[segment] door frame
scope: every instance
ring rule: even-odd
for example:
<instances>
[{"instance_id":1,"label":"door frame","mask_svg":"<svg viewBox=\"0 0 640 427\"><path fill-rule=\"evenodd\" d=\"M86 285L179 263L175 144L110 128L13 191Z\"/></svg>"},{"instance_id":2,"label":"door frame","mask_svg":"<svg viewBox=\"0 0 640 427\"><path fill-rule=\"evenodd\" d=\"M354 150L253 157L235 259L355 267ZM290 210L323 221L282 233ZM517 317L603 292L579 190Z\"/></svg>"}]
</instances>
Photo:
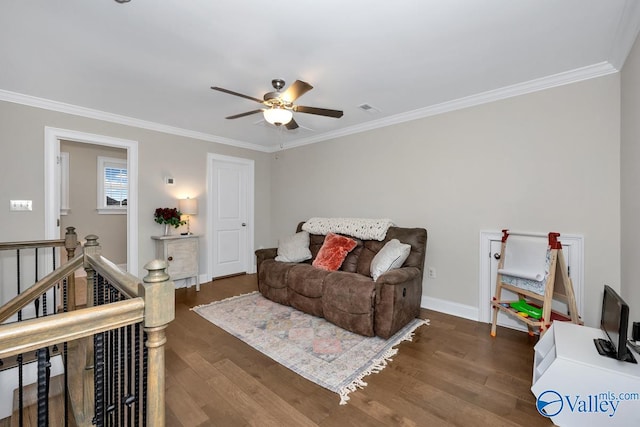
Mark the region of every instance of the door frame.
<instances>
[{"instance_id":1,"label":"door frame","mask_svg":"<svg viewBox=\"0 0 640 427\"><path fill-rule=\"evenodd\" d=\"M255 188L254 182L255 170L255 160L229 156L213 153L207 153L207 180L206 184L207 204L207 231L206 235L207 247L207 267L208 275L207 280L211 280L215 277L214 264L214 250L215 208L215 202L213 182L213 162L220 161L242 165L247 167L248 172L246 201L247 207L246 247L245 262L248 274L256 273L256 269L254 255L254 210Z\"/></svg>"},{"instance_id":2,"label":"door frame","mask_svg":"<svg viewBox=\"0 0 640 427\"><path fill-rule=\"evenodd\" d=\"M60 139L76 142L127 149L128 188L127 211L127 271L137 277L138 269L138 141L124 139L72 130L51 127L45 126L44 139L44 179L45 239L60 239L60 228L57 221L60 215L60 198L59 177L56 173L57 158L60 152Z\"/></svg>"},{"instance_id":3,"label":"door frame","mask_svg":"<svg viewBox=\"0 0 640 427\"><path fill-rule=\"evenodd\" d=\"M492 323L492 310L490 306L490 302L495 292L495 283L491 283L490 277L491 273L491 241L501 241L503 233L501 231L489 230L482 230L480 234L479 267L479 290L478 313L478 321L486 323ZM584 287L584 236L575 234L561 234L559 239L563 246L571 246L571 259L567 260L567 264L571 266L570 276L573 286L577 307L580 315L584 316L584 305L583 301Z\"/></svg>"}]
</instances>

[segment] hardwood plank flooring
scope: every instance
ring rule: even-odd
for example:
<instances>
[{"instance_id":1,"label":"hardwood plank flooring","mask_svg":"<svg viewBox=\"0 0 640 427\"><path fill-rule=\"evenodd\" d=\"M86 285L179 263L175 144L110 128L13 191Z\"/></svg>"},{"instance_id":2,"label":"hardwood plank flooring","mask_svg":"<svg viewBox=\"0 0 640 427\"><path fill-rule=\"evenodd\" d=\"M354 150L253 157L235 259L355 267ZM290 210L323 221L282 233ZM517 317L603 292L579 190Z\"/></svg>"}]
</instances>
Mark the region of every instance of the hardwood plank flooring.
<instances>
[{"instance_id":1,"label":"hardwood plank flooring","mask_svg":"<svg viewBox=\"0 0 640 427\"><path fill-rule=\"evenodd\" d=\"M202 318L190 309L195 306L254 291L257 287L255 275L243 275L202 284L200 293L193 287L176 290L176 318L167 329L166 369L167 373L167 425L179 427L204 426L445 426L551 426L551 422L537 413L534 397L530 391L533 359L533 346L537 340L522 332L499 328L496 338L490 338L490 325L467 320L436 312L423 310L421 317L430 319L431 325L418 328L413 341L399 344L399 352L383 371L365 378L369 385L351 394L348 405L339 405L339 396L301 377Z\"/></svg>"}]
</instances>

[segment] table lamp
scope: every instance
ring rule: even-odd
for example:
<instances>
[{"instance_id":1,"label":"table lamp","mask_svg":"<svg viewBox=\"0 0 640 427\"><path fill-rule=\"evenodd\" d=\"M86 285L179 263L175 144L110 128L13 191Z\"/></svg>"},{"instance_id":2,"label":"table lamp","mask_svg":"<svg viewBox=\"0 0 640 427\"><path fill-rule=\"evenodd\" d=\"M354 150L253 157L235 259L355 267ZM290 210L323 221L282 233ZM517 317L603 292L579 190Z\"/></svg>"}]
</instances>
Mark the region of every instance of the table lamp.
<instances>
[{"instance_id":1,"label":"table lamp","mask_svg":"<svg viewBox=\"0 0 640 427\"><path fill-rule=\"evenodd\" d=\"M198 206L197 199L188 198L184 199L179 199L179 210L181 214L187 216L187 235L190 235L190 215L198 215Z\"/></svg>"}]
</instances>

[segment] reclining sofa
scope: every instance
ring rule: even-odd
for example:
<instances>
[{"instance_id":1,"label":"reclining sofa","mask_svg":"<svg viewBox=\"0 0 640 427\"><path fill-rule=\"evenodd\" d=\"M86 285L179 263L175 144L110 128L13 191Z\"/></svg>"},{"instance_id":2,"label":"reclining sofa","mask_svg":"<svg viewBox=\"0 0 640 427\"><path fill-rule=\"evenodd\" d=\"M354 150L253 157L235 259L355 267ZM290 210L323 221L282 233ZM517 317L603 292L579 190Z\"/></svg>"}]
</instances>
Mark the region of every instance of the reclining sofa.
<instances>
[{"instance_id":1,"label":"reclining sofa","mask_svg":"<svg viewBox=\"0 0 640 427\"><path fill-rule=\"evenodd\" d=\"M256 250L259 290L263 296L275 302L293 307L299 310L325 319L347 330L366 336L377 336L387 339L419 315L422 292L422 284L427 238L427 231L423 228L406 228L390 226L383 241L354 239L358 245L349 252L338 271L327 271L311 265L325 241L325 235L309 234L309 247L312 258L303 262L283 262L274 260L278 253L278 248ZM374 282L371 272L371 263L377 253L393 238L411 246L408 257L401 267L384 272ZM304 223L300 223L296 231L300 232Z\"/></svg>"}]
</instances>

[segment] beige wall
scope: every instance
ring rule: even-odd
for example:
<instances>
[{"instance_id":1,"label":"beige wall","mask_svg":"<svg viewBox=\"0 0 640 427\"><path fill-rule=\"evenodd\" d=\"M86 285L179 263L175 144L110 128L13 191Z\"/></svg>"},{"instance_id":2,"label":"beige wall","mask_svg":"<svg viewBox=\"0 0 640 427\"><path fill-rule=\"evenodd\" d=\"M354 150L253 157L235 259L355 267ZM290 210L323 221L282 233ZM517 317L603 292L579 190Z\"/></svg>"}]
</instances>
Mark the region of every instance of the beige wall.
<instances>
[{"instance_id":1,"label":"beige wall","mask_svg":"<svg viewBox=\"0 0 640 427\"><path fill-rule=\"evenodd\" d=\"M616 74L346 137L327 142L284 151L272 157L272 213L274 238L292 233L298 221L314 216L329 216L391 218L397 225L426 227L429 233L427 263L437 269L437 279L424 279L424 296L478 308L479 231L507 228L515 230L548 231L582 234L585 238L585 321L592 326L599 322L599 300L603 283L619 284L620 278L620 174L619 131L620 109L619 78Z\"/></svg>"},{"instance_id":2,"label":"beige wall","mask_svg":"<svg viewBox=\"0 0 640 427\"><path fill-rule=\"evenodd\" d=\"M429 230L427 264L437 269L438 279L424 279L424 296L456 303L466 307L478 307L478 239L480 230L514 229L540 231L554 230L585 235L585 321L592 326L598 324L601 293L604 282L620 289L620 172L620 75L616 74L565 86L273 154L262 153L4 102L0 102L0 133L4 163L0 185L0 206L5 206L6 216L0 228L0 241L39 239L44 234L43 187L43 129L49 126L139 141L139 272L143 264L154 257L151 235L160 234L160 225L153 223L152 212L157 207L176 206L178 197L199 197L200 214L192 219L192 231L205 234L206 202L206 156L208 152L256 160L256 202L255 247L273 246L279 236L290 234L298 221L315 216L389 217L402 226L423 226ZM33 212L8 212L9 199L33 199ZM206 273L206 241L202 239L201 273ZM166 174L175 177L177 184L169 188L162 181Z\"/></svg>"},{"instance_id":3,"label":"beige wall","mask_svg":"<svg viewBox=\"0 0 640 427\"><path fill-rule=\"evenodd\" d=\"M249 150L91 119L0 101L0 142L3 164L0 185L0 208L4 209L4 219L0 226L0 241L30 240L44 238L44 130L46 126L138 141L139 173L139 228L139 262L138 271L140 276L144 275L143 265L155 256L153 243L150 236L161 234L161 226L153 221L153 211L158 207L177 207L177 199L187 195L199 198L199 215L192 218L192 232L199 234L206 234L206 164L207 152L255 160L255 246L264 246L272 241L270 233L270 168L269 155ZM10 199L33 199L33 212L9 212ZM201 238L200 273L206 273L206 259L207 243L205 237ZM168 174L176 178L176 186L166 186L162 178Z\"/></svg>"},{"instance_id":4,"label":"beige wall","mask_svg":"<svg viewBox=\"0 0 640 427\"><path fill-rule=\"evenodd\" d=\"M127 220L126 215L118 214L98 214L97 209L97 160L99 156L126 159L128 154L125 149L75 142L61 141L60 152L69 152L69 214L61 216L61 237L65 237L66 227L71 226L76 227L76 232L81 239L90 233L99 236L104 256L117 264L127 264Z\"/></svg>"},{"instance_id":5,"label":"beige wall","mask_svg":"<svg viewBox=\"0 0 640 427\"><path fill-rule=\"evenodd\" d=\"M630 307L630 321L640 321L640 118L640 41L636 40L631 52L626 61L621 74L621 103L622 107L621 132L621 222L622 231L621 252L621 284L622 296Z\"/></svg>"}]
</instances>

